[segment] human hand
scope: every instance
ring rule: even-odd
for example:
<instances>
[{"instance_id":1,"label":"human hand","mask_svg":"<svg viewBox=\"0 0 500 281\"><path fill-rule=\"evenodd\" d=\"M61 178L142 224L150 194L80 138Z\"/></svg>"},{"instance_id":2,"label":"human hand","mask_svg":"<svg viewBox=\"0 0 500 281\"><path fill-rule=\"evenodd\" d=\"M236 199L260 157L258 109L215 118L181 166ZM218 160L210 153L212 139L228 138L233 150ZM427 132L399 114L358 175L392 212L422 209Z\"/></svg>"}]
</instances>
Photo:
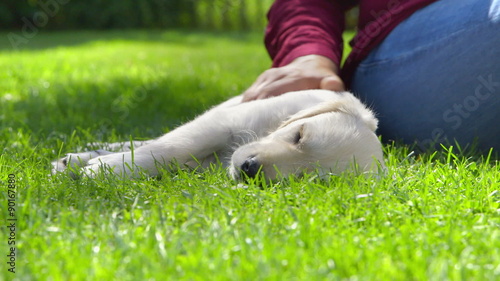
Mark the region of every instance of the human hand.
<instances>
[{"instance_id":1,"label":"human hand","mask_svg":"<svg viewBox=\"0 0 500 281\"><path fill-rule=\"evenodd\" d=\"M307 55L296 59L286 66L268 69L261 74L257 79L243 94L243 102L259 99L263 99L274 96L277 96L287 92L300 90L313 89L323 89L335 91L342 91L345 89L342 81L338 75L338 67L329 59L323 56L317 55Z\"/></svg>"}]
</instances>

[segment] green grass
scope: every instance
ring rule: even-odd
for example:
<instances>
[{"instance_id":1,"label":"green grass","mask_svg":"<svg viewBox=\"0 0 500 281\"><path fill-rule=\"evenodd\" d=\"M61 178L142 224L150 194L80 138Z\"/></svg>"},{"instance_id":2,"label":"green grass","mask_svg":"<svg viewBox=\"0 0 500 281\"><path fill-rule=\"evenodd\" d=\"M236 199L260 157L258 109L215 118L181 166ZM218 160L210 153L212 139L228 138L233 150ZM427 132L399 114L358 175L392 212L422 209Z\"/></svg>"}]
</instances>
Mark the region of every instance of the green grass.
<instances>
[{"instance_id":1,"label":"green grass","mask_svg":"<svg viewBox=\"0 0 500 281\"><path fill-rule=\"evenodd\" d=\"M0 43L0 174L2 189L0 207L2 226L0 232L0 280L500 280L500 167L497 161L482 155L463 155L455 149L412 157L409 147L385 145L388 173L381 177L364 177L351 174L320 180L311 175L301 179L292 178L261 188L253 184L244 185L231 181L218 166L203 172L181 171L164 175L162 179L120 180L113 177L97 180L71 180L63 175L49 176L50 161L67 152L83 149L88 142L152 138L171 129L216 103L241 92L270 64L259 34L232 34L165 32L117 32L40 33L19 51L12 51L7 41ZM16 236L17 258L15 275L7 271L8 237L8 174L16 175Z\"/></svg>"}]
</instances>

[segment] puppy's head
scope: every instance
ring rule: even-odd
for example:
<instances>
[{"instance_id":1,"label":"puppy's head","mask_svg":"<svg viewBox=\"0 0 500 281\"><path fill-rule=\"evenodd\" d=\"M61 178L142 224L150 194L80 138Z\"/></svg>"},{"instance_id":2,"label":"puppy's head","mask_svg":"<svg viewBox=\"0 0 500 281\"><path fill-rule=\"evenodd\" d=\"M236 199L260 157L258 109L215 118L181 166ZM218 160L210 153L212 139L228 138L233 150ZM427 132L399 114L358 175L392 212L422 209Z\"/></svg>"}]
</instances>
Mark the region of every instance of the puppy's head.
<instances>
[{"instance_id":1,"label":"puppy's head","mask_svg":"<svg viewBox=\"0 0 500 281\"><path fill-rule=\"evenodd\" d=\"M350 93L339 93L338 100L326 102L299 112L288 119L275 131L264 138L240 147L233 154L230 169L231 176L236 179L242 177L254 177L261 171L267 179L273 179L278 176L299 175L305 172L317 171L322 175L341 172L354 167L362 171L367 171L377 169L379 165L383 165L383 156L380 142L375 134L377 126L377 121L372 112Z\"/></svg>"}]
</instances>

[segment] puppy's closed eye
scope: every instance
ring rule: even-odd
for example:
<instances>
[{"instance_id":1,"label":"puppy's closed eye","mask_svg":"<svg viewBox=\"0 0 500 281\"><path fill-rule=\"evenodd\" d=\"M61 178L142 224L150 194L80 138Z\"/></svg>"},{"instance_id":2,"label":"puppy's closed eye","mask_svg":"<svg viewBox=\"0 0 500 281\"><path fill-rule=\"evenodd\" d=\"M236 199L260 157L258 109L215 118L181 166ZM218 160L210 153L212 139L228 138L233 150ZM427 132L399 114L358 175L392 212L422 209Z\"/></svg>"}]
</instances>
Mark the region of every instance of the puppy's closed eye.
<instances>
[{"instance_id":1,"label":"puppy's closed eye","mask_svg":"<svg viewBox=\"0 0 500 281\"><path fill-rule=\"evenodd\" d=\"M300 144L303 138L304 130L304 124L300 126L299 130L295 133L292 143L295 145L296 145Z\"/></svg>"}]
</instances>

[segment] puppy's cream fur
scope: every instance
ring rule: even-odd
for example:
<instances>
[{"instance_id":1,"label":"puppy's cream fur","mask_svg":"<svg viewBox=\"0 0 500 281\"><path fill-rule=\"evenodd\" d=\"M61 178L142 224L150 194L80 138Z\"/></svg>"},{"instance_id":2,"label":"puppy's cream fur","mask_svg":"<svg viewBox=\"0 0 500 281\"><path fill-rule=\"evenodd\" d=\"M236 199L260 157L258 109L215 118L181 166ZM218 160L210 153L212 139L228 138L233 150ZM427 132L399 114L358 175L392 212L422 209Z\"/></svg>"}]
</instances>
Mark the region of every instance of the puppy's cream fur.
<instances>
[{"instance_id":1,"label":"puppy's cream fur","mask_svg":"<svg viewBox=\"0 0 500 281\"><path fill-rule=\"evenodd\" d=\"M384 165L381 145L375 133L377 121L372 112L350 93L321 90L307 90L288 93L268 99L242 103L242 96L235 97L213 108L192 121L183 125L155 140L135 144L134 150L113 153L101 150L89 152L69 154L64 158L53 163L54 171L62 171L70 167L76 168L81 167L84 176L94 176L98 173L108 171L125 176L136 176L140 170L151 176L158 175L160 167L168 167L172 162L193 167L200 165L207 166L219 159L234 179L240 178L242 165L249 157L258 162L266 178L272 179L278 176L299 175L305 172L319 171L320 174L337 173L356 167L363 172L373 170Z\"/></svg>"}]
</instances>

